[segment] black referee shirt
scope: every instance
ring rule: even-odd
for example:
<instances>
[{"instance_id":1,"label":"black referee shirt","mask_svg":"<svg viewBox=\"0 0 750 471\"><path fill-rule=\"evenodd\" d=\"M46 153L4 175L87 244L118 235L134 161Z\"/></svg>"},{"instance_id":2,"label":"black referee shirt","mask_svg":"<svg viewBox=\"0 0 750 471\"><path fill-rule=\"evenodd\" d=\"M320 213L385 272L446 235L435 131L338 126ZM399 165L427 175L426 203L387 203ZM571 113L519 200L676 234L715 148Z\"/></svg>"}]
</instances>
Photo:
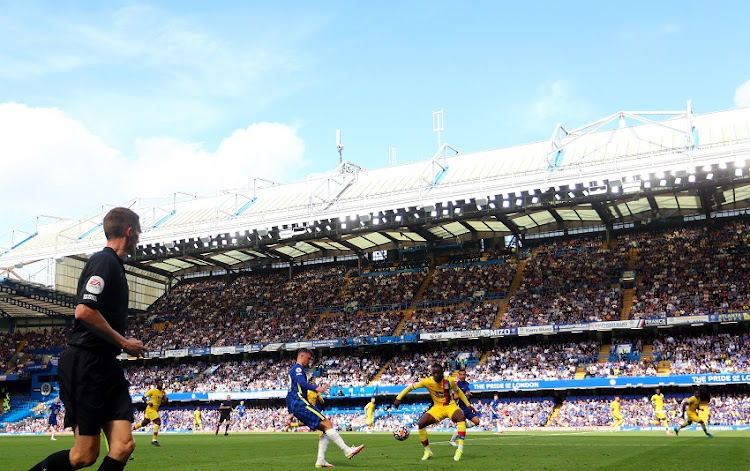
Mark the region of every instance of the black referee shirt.
<instances>
[{"instance_id":1,"label":"black referee shirt","mask_svg":"<svg viewBox=\"0 0 750 471\"><path fill-rule=\"evenodd\" d=\"M96 253L88 260L81 274L78 284L76 304L83 304L99 311L114 330L124 336L126 332L129 289L123 263L112 248L106 247L101 251ZM112 344L95 333L85 323L75 320L74 328L69 338L68 345L80 347L106 355L116 356L121 352L121 348Z\"/></svg>"}]
</instances>

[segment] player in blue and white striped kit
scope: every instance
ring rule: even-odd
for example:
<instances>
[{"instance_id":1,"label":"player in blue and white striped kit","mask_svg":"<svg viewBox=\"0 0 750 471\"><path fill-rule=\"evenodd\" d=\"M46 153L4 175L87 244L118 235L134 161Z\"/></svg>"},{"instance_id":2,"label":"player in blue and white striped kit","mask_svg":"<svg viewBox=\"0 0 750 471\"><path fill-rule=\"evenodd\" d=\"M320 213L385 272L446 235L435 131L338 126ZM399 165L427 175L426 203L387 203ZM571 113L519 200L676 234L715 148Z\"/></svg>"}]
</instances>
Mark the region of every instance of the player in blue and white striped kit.
<instances>
[{"instance_id":1,"label":"player in blue and white striped kit","mask_svg":"<svg viewBox=\"0 0 750 471\"><path fill-rule=\"evenodd\" d=\"M317 386L308 382L304 368L308 367L312 360L312 353L309 349L303 348L298 351L296 364L292 368L289 373L291 381L289 391L286 399L288 411L311 429L322 431L319 441L318 454L315 467L322 468L334 467L325 460L325 454L331 440L343 451L347 458L351 459L363 449L364 445L353 447L347 445L329 420L313 405L307 400L307 391L312 390L319 393L326 392L328 385Z\"/></svg>"}]
</instances>

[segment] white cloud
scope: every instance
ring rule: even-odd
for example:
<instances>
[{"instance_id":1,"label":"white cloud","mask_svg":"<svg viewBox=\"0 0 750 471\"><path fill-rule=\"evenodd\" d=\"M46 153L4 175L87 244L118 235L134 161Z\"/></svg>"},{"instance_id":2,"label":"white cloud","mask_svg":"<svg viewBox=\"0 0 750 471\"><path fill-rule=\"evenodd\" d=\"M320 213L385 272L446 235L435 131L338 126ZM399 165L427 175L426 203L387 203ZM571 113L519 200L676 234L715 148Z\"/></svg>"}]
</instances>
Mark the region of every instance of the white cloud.
<instances>
[{"instance_id":1,"label":"white cloud","mask_svg":"<svg viewBox=\"0 0 750 471\"><path fill-rule=\"evenodd\" d=\"M734 101L736 107L750 107L750 80L748 80L742 84L735 90Z\"/></svg>"},{"instance_id":2,"label":"white cloud","mask_svg":"<svg viewBox=\"0 0 750 471\"><path fill-rule=\"evenodd\" d=\"M530 108L530 126L538 130L540 124L552 126L559 122L571 127L575 127L585 122L591 114L592 107L586 102L576 97L569 84L563 80L556 80L544 84L540 87L539 96L532 104Z\"/></svg>"},{"instance_id":3,"label":"white cloud","mask_svg":"<svg viewBox=\"0 0 750 471\"><path fill-rule=\"evenodd\" d=\"M223 140L215 152L205 149L201 143L190 143L171 138L154 138L137 140L133 157L127 157L58 109L34 108L21 104L0 104L0 181L7 204L0 204L0 238L12 229L42 214L71 218L98 213L104 204L119 204L135 197L165 196L180 191L203 196L215 194L218 189L244 186L256 176L286 181L298 178L305 172L304 143L294 128L278 123L257 123L236 131Z\"/></svg>"}]
</instances>

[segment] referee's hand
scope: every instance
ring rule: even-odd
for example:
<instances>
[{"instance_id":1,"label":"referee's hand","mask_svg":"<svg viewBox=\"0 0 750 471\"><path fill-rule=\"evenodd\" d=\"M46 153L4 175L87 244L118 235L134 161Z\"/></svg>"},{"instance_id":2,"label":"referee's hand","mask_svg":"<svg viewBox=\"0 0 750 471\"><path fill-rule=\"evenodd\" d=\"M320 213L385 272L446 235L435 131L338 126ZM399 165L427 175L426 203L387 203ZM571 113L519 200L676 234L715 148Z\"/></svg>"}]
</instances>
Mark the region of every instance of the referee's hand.
<instances>
[{"instance_id":1,"label":"referee's hand","mask_svg":"<svg viewBox=\"0 0 750 471\"><path fill-rule=\"evenodd\" d=\"M135 357L139 357L143 355L146 350L141 340L133 338L126 338L124 343L122 347L123 351Z\"/></svg>"}]
</instances>

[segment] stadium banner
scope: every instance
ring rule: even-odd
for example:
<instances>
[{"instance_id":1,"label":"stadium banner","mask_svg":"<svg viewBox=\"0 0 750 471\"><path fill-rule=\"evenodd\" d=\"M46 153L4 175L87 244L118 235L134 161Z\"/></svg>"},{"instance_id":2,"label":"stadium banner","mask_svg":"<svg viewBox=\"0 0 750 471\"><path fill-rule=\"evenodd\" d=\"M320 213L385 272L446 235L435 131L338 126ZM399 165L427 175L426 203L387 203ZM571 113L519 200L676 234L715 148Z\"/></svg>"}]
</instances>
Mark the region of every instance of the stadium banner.
<instances>
[{"instance_id":1,"label":"stadium banner","mask_svg":"<svg viewBox=\"0 0 750 471\"><path fill-rule=\"evenodd\" d=\"M524 391L559 389L618 388L672 386L690 386L706 384L744 384L750 382L750 373L733 374L687 375L665 376L649 376L588 378L577 380L524 380L514 381L480 382L471 383L472 390L481 391L501 391L505 390Z\"/></svg>"},{"instance_id":2,"label":"stadium banner","mask_svg":"<svg viewBox=\"0 0 750 471\"><path fill-rule=\"evenodd\" d=\"M9 374L11 375L0 375L0 381L14 381L18 380L18 375L14 374Z\"/></svg>"},{"instance_id":3,"label":"stadium banner","mask_svg":"<svg viewBox=\"0 0 750 471\"><path fill-rule=\"evenodd\" d=\"M210 347L198 347L196 348L189 348L188 350L188 354L192 356L195 356L210 355L211 351Z\"/></svg>"},{"instance_id":4,"label":"stadium banner","mask_svg":"<svg viewBox=\"0 0 750 471\"><path fill-rule=\"evenodd\" d=\"M697 316L688 316L670 317L666 320L668 325L682 325L698 323L713 322L718 322L718 318L711 319L711 317L716 315L699 315Z\"/></svg>"},{"instance_id":5,"label":"stadium banner","mask_svg":"<svg viewBox=\"0 0 750 471\"><path fill-rule=\"evenodd\" d=\"M188 356L188 351L187 347L182 349L177 349L165 350L164 352L164 356L168 358L184 357Z\"/></svg>"},{"instance_id":6,"label":"stadium banner","mask_svg":"<svg viewBox=\"0 0 750 471\"><path fill-rule=\"evenodd\" d=\"M218 355L231 354L235 353L235 347L233 346L223 346L221 347L212 347L211 346L210 351L212 355Z\"/></svg>"},{"instance_id":7,"label":"stadium banner","mask_svg":"<svg viewBox=\"0 0 750 471\"><path fill-rule=\"evenodd\" d=\"M591 330L598 330L596 331L619 329L627 329L640 328L639 324L640 320L626 320L622 321L617 321L595 322L590 323Z\"/></svg>"},{"instance_id":8,"label":"stadium banner","mask_svg":"<svg viewBox=\"0 0 750 471\"><path fill-rule=\"evenodd\" d=\"M419 340L425 340L452 339L483 338L490 337L494 338L496 337L513 336L518 335L518 328L497 329L484 329L464 331L439 332L429 333L423 333L419 334Z\"/></svg>"},{"instance_id":9,"label":"stadium banner","mask_svg":"<svg viewBox=\"0 0 750 471\"><path fill-rule=\"evenodd\" d=\"M211 392L206 394L208 401L222 401L226 399L227 395L231 396L232 400L268 399L275 398L282 398L287 396L287 390L267 390L245 391L235 391ZM171 400L172 395L168 396Z\"/></svg>"},{"instance_id":10,"label":"stadium banner","mask_svg":"<svg viewBox=\"0 0 750 471\"><path fill-rule=\"evenodd\" d=\"M589 323L575 323L573 324L558 324L554 325L554 332L568 332L589 331L590 327Z\"/></svg>"},{"instance_id":11,"label":"stadium banner","mask_svg":"<svg viewBox=\"0 0 750 471\"><path fill-rule=\"evenodd\" d=\"M259 352L263 349L263 345L261 344L249 344L247 345L237 346L235 352L238 353L250 353Z\"/></svg>"},{"instance_id":12,"label":"stadium banner","mask_svg":"<svg viewBox=\"0 0 750 471\"><path fill-rule=\"evenodd\" d=\"M285 344L276 342L277 343L270 343L263 346L261 351L276 351L281 350L284 348Z\"/></svg>"},{"instance_id":13,"label":"stadium banner","mask_svg":"<svg viewBox=\"0 0 750 471\"><path fill-rule=\"evenodd\" d=\"M325 340L314 340L311 342L313 348L327 348L338 347L341 343L340 339L329 339Z\"/></svg>"},{"instance_id":14,"label":"stadium banner","mask_svg":"<svg viewBox=\"0 0 750 471\"><path fill-rule=\"evenodd\" d=\"M208 393L189 392L187 393L171 393L167 396L170 402L177 402L192 401L196 400L201 401L206 401L210 399ZM143 394L135 394L130 396L133 403L138 403L143 402ZM225 394L222 399L226 399L226 394Z\"/></svg>"},{"instance_id":15,"label":"stadium banner","mask_svg":"<svg viewBox=\"0 0 750 471\"><path fill-rule=\"evenodd\" d=\"M547 334L554 333L554 325L541 325L537 326L518 327L517 332L519 336L525 336L539 334Z\"/></svg>"},{"instance_id":16,"label":"stadium banner","mask_svg":"<svg viewBox=\"0 0 750 471\"><path fill-rule=\"evenodd\" d=\"M668 325L668 319L665 317L660 317L656 318L652 318L642 319L644 318L638 320L638 328L646 327L659 326L664 326Z\"/></svg>"},{"instance_id":17,"label":"stadium banner","mask_svg":"<svg viewBox=\"0 0 750 471\"><path fill-rule=\"evenodd\" d=\"M712 322L741 322L750 321L750 313L732 313L730 314L720 314L710 315L709 318L713 317L717 320L712 320Z\"/></svg>"},{"instance_id":18,"label":"stadium banner","mask_svg":"<svg viewBox=\"0 0 750 471\"><path fill-rule=\"evenodd\" d=\"M297 350L303 348L312 348L314 342L310 341L301 341L299 342L289 342L284 344L284 349L290 351Z\"/></svg>"}]
</instances>

